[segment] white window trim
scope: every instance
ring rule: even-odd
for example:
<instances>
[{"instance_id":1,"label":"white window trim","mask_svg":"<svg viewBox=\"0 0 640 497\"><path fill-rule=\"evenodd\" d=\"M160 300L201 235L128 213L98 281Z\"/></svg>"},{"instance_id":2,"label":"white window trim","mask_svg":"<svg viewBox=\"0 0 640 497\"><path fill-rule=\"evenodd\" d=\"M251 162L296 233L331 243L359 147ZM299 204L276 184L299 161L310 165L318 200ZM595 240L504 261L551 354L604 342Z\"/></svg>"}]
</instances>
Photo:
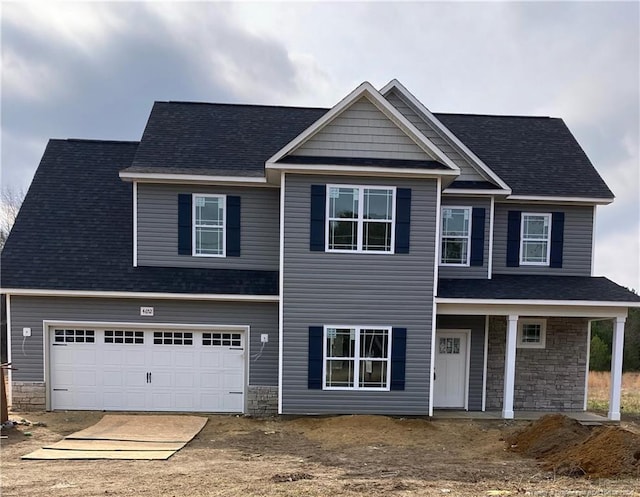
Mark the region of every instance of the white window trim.
<instances>
[{"instance_id":1,"label":"white window trim","mask_svg":"<svg viewBox=\"0 0 640 497\"><path fill-rule=\"evenodd\" d=\"M517 348L521 348L542 349L546 348L546 319L541 319L521 318L518 320L517 335ZM525 344L522 340L523 338L522 334L523 330L523 326L529 324L540 325L540 342L536 343L526 342Z\"/></svg>"},{"instance_id":2,"label":"white window trim","mask_svg":"<svg viewBox=\"0 0 640 497\"><path fill-rule=\"evenodd\" d=\"M520 248L519 261L520 265L541 266L550 266L551 237L552 225L552 213L530 212L523 212L521 215L520 240ZM543 262L532 262L524 260L524 229L525 225L524 221L526 216L532 216L545 217L548 221L548 232L546 240L542 238L533 240L529 239L528 241L547 241L546 260Z\"/></svg>"},{"instance_id":3,"label":"white window trim","mask_svg":"<svg viewBox=\"0 0 640 497\"><path fill-rule=\"evenodd\" d=\"M325 207L325 252L338 253L355 253L378 254L394 254L395 250L396 201L396 187L380 185L363 185L341 184L326 184ZM330 225L331 221L330 214L330 188L356 188L359 190L358 201L358 217L352 220L357 222L357 246L356 250L334 249L330 249ZM372 220L374 221L391 223L391 232L390 251L365 250L362 248L363 244L364 222L363 214L364 210L364 189L373 189L390 190L392 193L392 216L390 221L378 220Z\"/></svg>"},{"instance_id":4,"label":"white window trim","mask_svg":"<svg viewBox=\"0 0 640 497\"><path fill-rule=\"evenodd\" d=\"M470 267L471 238L472 228L472 207L468 206L459 206L445 205L441 206L440 217L440 234L439 265L445 267ZM443 233L443 226L444 218L443 211L446 209L462 209L468 211L469 215L469 228L467 237L467 244L466 263L446 263L442 262L444 255L442 248L442 244L445 237ZM445 238L465 238L461 236L452 237L454 236L448 236Z\"/></svg>"},{"instance_id":5,"label":"white window trim","mask_svg":"<svg viewBox=\"0 0 640 497\"><path fill-rule=\"evenodd\" d=\"M379 325L367 326L339 325L324 325L323 328L323 390L364 391L390 391L391 373L392 331L392 326L377 326ZM327 350L327 329L347 329L354 330L355 334L355 342L354 346L355 354L353 358L354 363L354 387L348 387L327 386L327 363L328 359ZM360 344L360 334L363 329L369 329L387 331L388 335L387 350L386 387L359 387L359 362L364 359L359 356ZM351 360L348 357L344 360ZM381 359L376 362L383 362Z\"/></svg>"},{"instance_id":6,"label":"white window trim","mask_svg":"<svg viewBox=\"0 0 640 497\"><path fill-rule=\"evenodd\" d=\"M227 199L225 194L212 194L192 193L192 256L197 257L207 257L222 258L226 257L226 233ZM197 253L196 234L196 198L208 198L213 198L222 199L223 205L222 234L223 232L222 241L222 254L205 254Z\"/></svg>"}]
</instances>

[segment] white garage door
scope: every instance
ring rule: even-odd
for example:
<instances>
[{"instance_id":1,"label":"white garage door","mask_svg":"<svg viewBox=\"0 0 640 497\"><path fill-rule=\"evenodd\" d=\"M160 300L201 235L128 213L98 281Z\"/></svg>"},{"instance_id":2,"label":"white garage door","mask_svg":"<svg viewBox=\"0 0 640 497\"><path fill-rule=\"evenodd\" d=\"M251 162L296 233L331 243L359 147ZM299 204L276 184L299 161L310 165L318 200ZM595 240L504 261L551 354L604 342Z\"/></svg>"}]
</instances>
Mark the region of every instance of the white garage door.
<instances>
[{"instance_id":1,"label":"white garage door","mask_svg":"<svg viewBox=\"0 0 640 497\"><path fill-rule=\"evenodd\" d=\"M228 412L244 412L245 367L244 362L245 334L240 331L227 331L141 330L117 328L84 328L54 327L50 330L50 363L51 409Z\"/></svg>"}]
</instances>

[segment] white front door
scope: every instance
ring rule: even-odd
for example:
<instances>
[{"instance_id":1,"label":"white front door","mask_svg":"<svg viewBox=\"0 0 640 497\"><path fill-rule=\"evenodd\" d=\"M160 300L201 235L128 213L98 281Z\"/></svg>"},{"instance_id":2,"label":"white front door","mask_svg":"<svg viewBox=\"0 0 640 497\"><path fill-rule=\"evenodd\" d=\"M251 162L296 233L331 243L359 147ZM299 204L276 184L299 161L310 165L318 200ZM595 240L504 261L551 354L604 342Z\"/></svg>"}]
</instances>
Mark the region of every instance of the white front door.
<instances>
[{"instance_id":1,"label":"white front door","mask_svg":"<svg viewBox=\"0 0 640 497\"><path fill-rule=\"evenodd\" d=\"M467 375L468 365L468 331L436 331L434 383L434 408L466 408Z\"/></svg>"},{"instance_id":2,"label":"white front door","mask_svg":"<svg viewBox=\"0 0 640 497\"><path fill-rule=\"evenodd\" d=\"M82 328L51 327L50 331L51 389L51 409L232 412L244 412L245 345L247 336L243 332L234 330L165 330L107 329L87 326Z\"/></svg>"}]
</instances>

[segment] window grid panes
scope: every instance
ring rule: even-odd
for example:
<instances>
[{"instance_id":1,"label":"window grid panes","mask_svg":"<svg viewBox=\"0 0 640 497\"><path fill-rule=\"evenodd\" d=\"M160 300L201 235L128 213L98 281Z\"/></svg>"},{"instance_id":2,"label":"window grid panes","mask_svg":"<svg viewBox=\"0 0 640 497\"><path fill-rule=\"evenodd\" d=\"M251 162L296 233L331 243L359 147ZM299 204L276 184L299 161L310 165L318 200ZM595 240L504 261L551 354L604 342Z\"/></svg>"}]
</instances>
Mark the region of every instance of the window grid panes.
<instances>
[{"instance_id":1,"label":"window grid panes","mask_svg":"<svg viewBox=\"0 0 640 497\"><path fill-rule=\"evenodd\" d=\"M154 338L153 343L156 345L193 345L193 333L189 332L154 332L153 334Z\"/></svg>"},{"instance_id":2,"label":"window grid panes","mask_svg":"<svg viewBox=\"0 0 640 497\"><path fill-rule=\"evenodd\" d=\"M224 255L225 204L225 196L199 195L194 195L194 251L195 255L219 256Z\"/></svg>"},{"instance_id":3,"label":"window grid panes","mask_svg":"<svg viewBox=\"0 0 640 497\"><path fill-rule=\"evenodd\" d=\"M521 343L540 343L541 339L541 324L523 324L522 327Z\"/></svg>"},{"instance_id":4,"label":"window grid panes","mask_svg":"<svg viewBox=\"0 0 640 497\"><path fill-rule=\"evenodd\" d=\"M385 328L349 328L325 327L325 388L372 389L384 390L388 389L390 357L390 330Z\"/></svg>"},{"instance_id":5,"label":"window grid panes","mask_svg":"<svg viewBox=\"0 0 640 497\"><path fill-rule=\"evenodd\" d=\"M441 264L462 265L469 265L470 238L471 228L471 208L463 207L459 208L455 207L444 207L442 211L441 236Z\"/></svg>"},{"instance_id":6,"label":"window grid panes","mask_svg":"<svg viewBox=\"0 0 640 497\"><path fill-rule=\"evenodd\" d=\"M54 343L95 343L95 330L73 329L54 329Z\"/></svg>"},{"instance_id":7,"label":"window grid panes","mask_svg":"<svg viewBox=\"0 0 640 497\"><path fill-rule=\"evenodd\" d=\"M521 263L526 264L535 264L544 265L548 264L549 259L550 239L550 226L551 214L522 214L522 221L521 246Z\"/></svg>"},{"instance_id":8,"label":"window grid panes","mask_svg":"<svg viewBox=\"0 0 640 497\"><path fill-rule=\"evenodd\" d=\"M517 347L520 348L544 349L546 345L546 321L543 319L524 318L519 320L518 325L518 332Z\"/></svg>"},{"instance_id":9,"label":"window grid panes","mask_svg":"<svg viewBox=\"0 0 640 497\"><path fill-rule=\"evenodd\" d=\"M394 206L395 189L391 188L377 187L328 186L328 250L337 251L364 251L391 252L393 240Z\"/></svg>"},{"instance_id":10,"label":"window grid panes","mask_svg":"<svg viewBox=\"0 0 640 497\"><path fill-rule=\"evenodd\" d=\"M144 344L144 332L140 331L109 330L105 330L104 335L104 343L121 344Z\"/></svg>"},{"instance_id":11,"label":"window grid panes","mask_svg":"<svg viewBox=\"0 0 640 497\"><path fill-rule=\"evenodd\" d=\"M242 347L242 337L241 333L219 332L221 333L203 333L202 338L202 346L223 346Z\"/></svg>"}]
</instances>

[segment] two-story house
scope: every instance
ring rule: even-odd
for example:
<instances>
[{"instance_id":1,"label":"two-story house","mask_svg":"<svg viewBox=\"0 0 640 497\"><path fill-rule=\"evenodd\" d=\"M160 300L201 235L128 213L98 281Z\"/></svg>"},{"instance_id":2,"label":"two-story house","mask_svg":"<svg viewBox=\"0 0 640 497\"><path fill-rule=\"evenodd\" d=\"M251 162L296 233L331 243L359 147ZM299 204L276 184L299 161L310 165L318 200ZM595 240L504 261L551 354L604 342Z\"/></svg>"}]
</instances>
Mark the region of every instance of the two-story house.
<instances>
[{"instance_id":1,"label":"two-story house","mask_svg":"<svg viewBox=\"0 0 640 497\"><path fill-rule=\"evenodd\" d=\"M13 406L21 408L310 414L363 413L433 416L434 409L499 410L508 419L518 410L585 410L591 320L615 320L610 418L619 419L624 324L629 306L640 306L640 297L605 278L592 276L595 210L614 198L562 120L553 118L432 113L395 79L379 91L364 82L331 109L171 102L155 102L140 142L50 140L2 256L2 287L7 296Z\"/></svg>"}]
</instances>

